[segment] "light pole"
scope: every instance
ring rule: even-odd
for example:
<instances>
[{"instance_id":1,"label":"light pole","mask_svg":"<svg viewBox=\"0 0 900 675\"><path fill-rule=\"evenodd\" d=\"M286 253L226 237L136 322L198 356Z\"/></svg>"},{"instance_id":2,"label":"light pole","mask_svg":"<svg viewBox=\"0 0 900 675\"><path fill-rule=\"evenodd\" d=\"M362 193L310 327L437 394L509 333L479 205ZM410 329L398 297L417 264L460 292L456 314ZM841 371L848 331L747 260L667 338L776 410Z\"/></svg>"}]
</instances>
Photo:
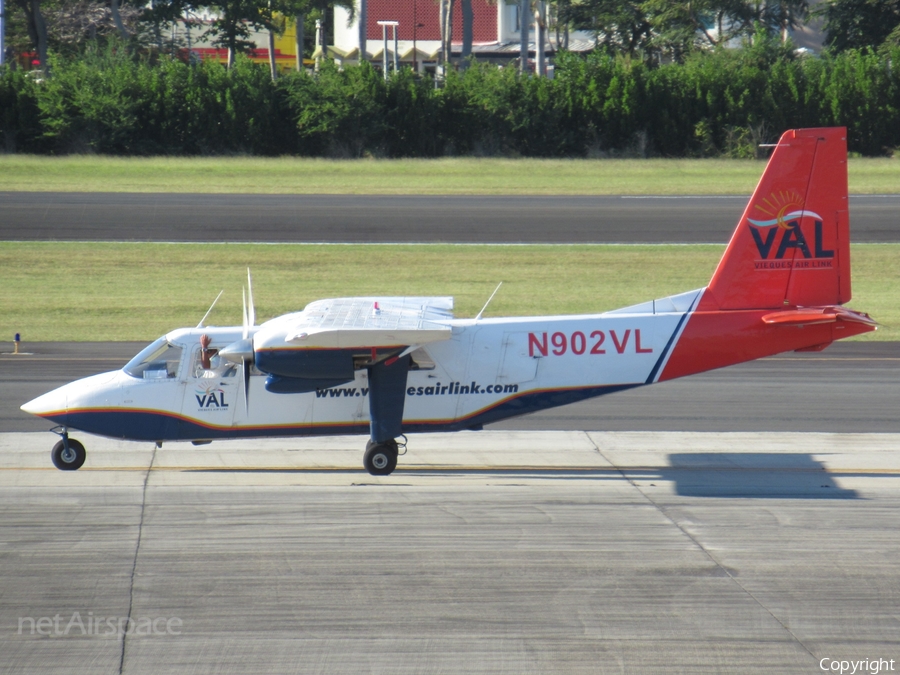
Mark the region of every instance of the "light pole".
<instances>
[{"instance_id":1,"label":"light pole","mask_svg":"<svg viewBox=\"0 0 900 675\"><path fill-rule=\"evenodd\" d=\"M384 79L388 80L389 74L388 41L387 30L390 26L393 33L394 53L393 60L394 71L398 71L398 37L397 33L399 22L395 21L376 21L382 27L383 39L383 71Z\"/></svg>"},{"instance_id":2,"label":"light pole","mask_svg":"<svg viewBox=\"0 0 900 675\"><path fill-rule=\"evenodd\" d=\"M321 61L323 57L322 51L325 47L324 46L323 25L321 20L317 19L315 24L316 26L316 47L317 45L315 64L314 68L315 72L319 72Z\"/></svg>"}]
</instances>

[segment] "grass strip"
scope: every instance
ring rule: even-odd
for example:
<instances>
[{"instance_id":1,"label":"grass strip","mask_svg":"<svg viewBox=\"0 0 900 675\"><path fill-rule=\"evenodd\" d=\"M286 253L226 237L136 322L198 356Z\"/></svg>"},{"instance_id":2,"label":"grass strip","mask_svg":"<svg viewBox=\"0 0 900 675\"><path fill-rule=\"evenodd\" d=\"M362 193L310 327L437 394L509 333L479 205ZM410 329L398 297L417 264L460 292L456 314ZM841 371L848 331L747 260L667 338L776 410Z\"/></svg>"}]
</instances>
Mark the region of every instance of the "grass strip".
<instances>
[{"instance_id":1,"label":"grass strip","mask_svg":"<svg viewBox=\"0 0 900 675\"><path fill-rule=\"evenodd\" d=\"M540 315L600 312L701 287L707 283L725 247L718 245L574 245L570 246L450 245L313 245L0 242L0 283L5 292L0 297L0 338L10 340L17 331L25 341L96 341L150 340L174 328L196 325L220 290L226 292L207 322L214 325L240 325L241 289L248 266L252 269L258 321L301 309L310 301L323 298L363 295L451 295L456 297L456 316L475 316L499 281L505 282L484 316ZM867 311L886 327L861 339L900 340L900 245L860 245L853 245L854 308Z\"/></svg>"},{"instance_id":2,"label":"grass strip","mask_svg":"<svg viewBox=\"0 0 900 675\"><path fill-rule=\"evenodd\" d=\"M207 157L166 157L132 158L97 156L74 156L52 157L20 155L0 155L0 191L150 192L298 194L330 194L613 195L751 194L765 167L764 161L712 159L615 159L585 160L467 158L380 160L334 160L303 158ZM900 161L891 159L852 158L849 162L850 192L856 194L900 193Z\"/></svg>"}]
</instances>

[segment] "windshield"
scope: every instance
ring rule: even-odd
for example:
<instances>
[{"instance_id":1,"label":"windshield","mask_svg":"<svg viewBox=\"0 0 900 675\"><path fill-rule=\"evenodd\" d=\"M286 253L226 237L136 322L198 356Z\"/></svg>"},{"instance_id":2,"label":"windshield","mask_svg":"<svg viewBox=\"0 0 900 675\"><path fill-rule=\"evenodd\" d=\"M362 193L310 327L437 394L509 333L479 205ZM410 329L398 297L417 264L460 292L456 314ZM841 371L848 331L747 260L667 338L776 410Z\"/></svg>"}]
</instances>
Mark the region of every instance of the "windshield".
<instances>
[{"instance_id":1,"label":"windshield","mask_svg":"<svg viewBox=\"0 0 900 675\"><path fill-rule=\"evenodd\" d=\"M182 352L182 348L168 342L164 336L151 344L134 357L122 370L133 377L144 379L169 379L177 377Z\"/></svg>"}]
</instances>

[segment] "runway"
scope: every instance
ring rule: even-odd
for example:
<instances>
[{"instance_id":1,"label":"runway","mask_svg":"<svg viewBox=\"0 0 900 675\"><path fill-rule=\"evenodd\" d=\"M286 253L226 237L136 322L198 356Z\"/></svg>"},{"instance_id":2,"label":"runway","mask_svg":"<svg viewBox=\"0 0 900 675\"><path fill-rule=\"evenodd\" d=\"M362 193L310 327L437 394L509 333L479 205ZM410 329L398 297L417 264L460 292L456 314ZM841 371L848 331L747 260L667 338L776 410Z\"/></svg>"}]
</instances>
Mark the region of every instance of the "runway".
<instances>
[{"instance_id":1,"label":"runway","mask_svg":"<svg viewBox=\"0 0 900 675\"><path fill-rule=\"evenodd\" d=\"M0 192L0 240L239 242L353 242L358 243L433 242L618 243L727 243L750 195L717 197L659 197L569 196L565 197L270 195ZM854 243L900 242L900 195L851 195L849 202Z\"/></svg>"},{"instance_id":2,"label":"runway","mask_svg":"<svg viewBox=\"0 0 900 675\"><path fill-rule=\"evenodd\" d=\"M424 437L415 443L391 477L375 478L360 471L358 438L162 447L90 439L88 463L75 474L49 468L45 434L0 434L0 627L0 660L6 673L578 673L813 673L824 660L900 659L896 612L898 475L897 434L721 434L536 432L467 432Z\"/></svg>"}]
</instances>

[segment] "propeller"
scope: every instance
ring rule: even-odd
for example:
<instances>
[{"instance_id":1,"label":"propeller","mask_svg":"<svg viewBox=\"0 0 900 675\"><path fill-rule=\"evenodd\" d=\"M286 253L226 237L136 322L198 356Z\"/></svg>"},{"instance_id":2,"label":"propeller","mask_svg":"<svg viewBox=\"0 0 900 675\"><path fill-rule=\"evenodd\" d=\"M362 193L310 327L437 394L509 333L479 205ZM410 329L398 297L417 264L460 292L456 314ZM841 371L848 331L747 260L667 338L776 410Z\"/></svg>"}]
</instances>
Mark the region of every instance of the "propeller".
<instances>
[{"instance_id":1,"label":"propeller","mask_svg":"<svg viewBox=\"0 0 900 675\"><path fill-rule=\"evenodd\" d=\"M252 279L249 267L248 269L247 287L242 290L242 339L227 346L219 352L220 356L235 364L240 363L242 372L242 383L245 406L245 415L249 413L249 389L251 370L254 360L254 351L253 342L250 332L255 325L255 309L253 304L252 287Z\"/></svg>"}]
</instances>

